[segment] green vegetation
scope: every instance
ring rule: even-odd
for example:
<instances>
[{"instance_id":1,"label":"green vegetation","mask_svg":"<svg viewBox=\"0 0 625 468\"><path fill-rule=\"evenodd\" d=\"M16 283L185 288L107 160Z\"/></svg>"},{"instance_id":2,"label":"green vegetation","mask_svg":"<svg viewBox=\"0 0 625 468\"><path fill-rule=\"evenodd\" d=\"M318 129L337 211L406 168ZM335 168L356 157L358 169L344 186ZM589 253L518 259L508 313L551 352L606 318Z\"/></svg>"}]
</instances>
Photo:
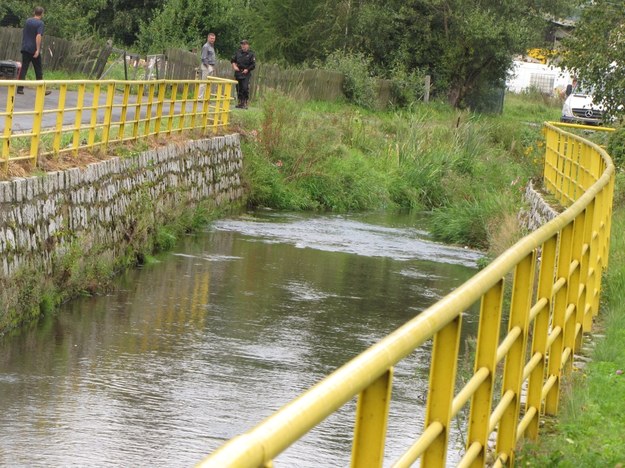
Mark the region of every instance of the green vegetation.
<instances>
[{"instance_id":1,"label":"green vegetation","mask_svg":"<svg viewBox=\"0 0 625 468\"><path fill-rule=\"evenodd\" d=\"M622 416L625 412L625 302L625 238L622 234L625 230L625 210L622 205L625 200L625 174L621 171L617 178L615 209L613 217L609 268L605 276L602 302L595 333L591 340L595 345L590 354L591 360L586 366L576 370L564 389L560 412L557 420L549 420L536 443L526 442L519 456L519 466L546 467L617 467L625 464L625 420Z\"/></svg>"},{"instance_id":2,"label":"green vegetation","mask_svg":"<svg viewBox=\"0 0 625 468\"><path fill-rule=\"evenodd\" d=\"M254 2L247 0L148 0L139 3L108 0L84 0L80 2L44 1L46 34L66 39L96 37L103 41L111 39L118 49L157 55L171 47L199 51L209 30L217 34L216 51L221 58L230 58L243 37L250 40L260 62L296 67L309 67L316 63L332 64L338 54L366 64L365 74L358 79L369 77L391 78L406 83L421 75L429 74L433 81L432 93L459 108L476 107L482 95L488 96L493 89L501 89L513 57L532 47L548 46L545 36L551 25L547 18L565 18L581 0L554 0L546 1L524 0L323 0L265 0ZM25 18L31 15L32 5L19 0L4 0L0 5L0 25L21 27ZM408 96L410 90L402 84L402 94Z\"/></svg>"},{"instance_id":3,"label":"green vegetation","mask_svg":"<svg viewBox=\"0 0 625 468\"><path fill-rule=\"evenodd\" d=\"M579 78L581 86L586 89L592 90L594 102L601 102L605 107L608 114L622 119L625 114L625 69L623 65L625 61L625 38L622 33L625 22L625 10L622 2L611 0L596 0L591 2L587 2L577 23L572 35L563 41L564 47L561 56L563 65L570 69Z\"/></svg>"},{"instance_id":4,"label":"green vegetation","mask_svg":"<svg viewBox=\"0 0 625 468\"><path fill-rule=\"evenodd\" d=\"M507 226L506 233L519 231L514 225L521 202L522 189L529 178L539 175L541 170L539 145L541 122L557 118L558 110L528 96L508 96L504 116L481 116L455 110L441 103L415 105L409 110L374 112L352 106L319 102L299 103L283 95L275 93L265 97L259 108L234 114L233 118L244 136L245 174L250 189L249 204L287 210L309 210L338 211L390 209L413 209L433 211L432 232L439 240L498 251L508 246L511 239L502 239L501 225ZM518 105L528 109L527 115L517 112Z\"/></svg>"}]
</instances>

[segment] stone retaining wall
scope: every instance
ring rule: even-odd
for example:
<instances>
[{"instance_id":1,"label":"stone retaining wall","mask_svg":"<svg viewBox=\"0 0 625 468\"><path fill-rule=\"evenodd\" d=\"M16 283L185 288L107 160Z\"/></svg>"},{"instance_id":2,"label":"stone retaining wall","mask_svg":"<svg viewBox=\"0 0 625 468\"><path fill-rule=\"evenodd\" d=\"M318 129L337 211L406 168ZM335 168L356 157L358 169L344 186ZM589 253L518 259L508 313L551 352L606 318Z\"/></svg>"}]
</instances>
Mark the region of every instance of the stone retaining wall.
<instances>
[{"instance_id":1,"label":"stone retaining wall","mask_svg":"<svg viewBox=\"0 0 625 468\"><path fill-rule=\"evenodd\" d=\"M534 188L534 183L529 180L525 193L525 199L529 205L528 209L520 214L520 218L523 226L530 232L535 230L553 219L560 214L560 213L546 202L540 192Z\"/></svg>"},{"instance_id":2,"label":"stone retaining wall","mask_svg":"<svg viewBox=\"0 0 625 468\"><path fill-rule=\"evenodd\" d=\"M140 223L149 223L154 226L169 221L184 208L191 209L199 203L208 199L219 207L243 200L244 192L241 182L242 158L239 135L230 135L176 144L147 151L131 157L118 157L78 168L32 177L0 182L0 274L5 280L24 268L52 273L54 261L65 253L69 245L79 240L83 252L105 252L112 258L123 253L133 239L133 234L144 227Z\"/></svg>"}]
</instances>

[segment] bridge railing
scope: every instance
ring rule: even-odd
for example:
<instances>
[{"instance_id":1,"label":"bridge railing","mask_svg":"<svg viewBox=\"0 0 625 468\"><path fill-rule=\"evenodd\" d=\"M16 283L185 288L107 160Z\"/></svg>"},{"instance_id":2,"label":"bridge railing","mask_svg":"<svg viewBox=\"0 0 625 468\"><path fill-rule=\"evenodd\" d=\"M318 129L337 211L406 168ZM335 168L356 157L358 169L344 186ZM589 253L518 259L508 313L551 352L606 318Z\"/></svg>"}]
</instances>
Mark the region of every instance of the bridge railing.
<instances>
[{"instance_id":1,"label":"bridge railing","mask_svg":"<svg viewBox=\"0 0 625 468\"><path fill-rule=\"evenodd\" d=\"M458 466L484 466L488 457L494 466L513 465L516 443L525 436L537 438L540 414L557 414L561 382L572 367L574 352L580 348L584 331L589 330L599 307L602 271L607 265L615 169L603 148L547 122L544 127L546 142L544 185L567 208L557 217L522 239L456 290L337 370L254 428L228 442L199 464L205 467L270 467L274 458L331 414L357 395L357 402L351 459L353 467L382 467L393 380L393 366L428 340L433 339L426 413L422 434L392 466L407 467L421 458L421 466L445 467L452 419L463 409L468 410L466 449ZM457 379L461 330L464 313L476 303L480 303L479 328L474 359L474 371L464 386Z\"/></svg>"},{"instance_id":2,"label":"bridge railing","mask_svg":"<svg viewBox=\"0 0 625 468\"><path fill-rule=\"evenodd\" d=\"M9 80L0 82L0 97L6 97L6 104L0 111L0 155L6 172L9 162L27 160L35 167L39 155L77 154L82 150L106 149L109 144L144 140L150 137L169 136L193 130L204 132L211 130L215 132L228 126L232 88L235 81L218 78L210 78L205 82L194 80L165 80L131 81L118 80L26 81ZM17 94L17 86L23 86L25 93L33 95L35 99ZM46 96L47 89L53 92ZM207 91L203 92L202 83Z\"/></svg>"}]
</instances>

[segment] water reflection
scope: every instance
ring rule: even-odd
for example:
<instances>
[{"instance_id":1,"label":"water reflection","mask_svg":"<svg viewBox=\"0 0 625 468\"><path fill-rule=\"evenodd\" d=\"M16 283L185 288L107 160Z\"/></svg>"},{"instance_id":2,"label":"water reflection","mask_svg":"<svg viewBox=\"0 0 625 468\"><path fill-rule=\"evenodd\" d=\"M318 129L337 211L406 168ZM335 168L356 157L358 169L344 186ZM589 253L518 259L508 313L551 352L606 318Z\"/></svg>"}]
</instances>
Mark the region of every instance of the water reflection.
<instances>
[{"instance_id":1,"label":"water reflection","mask_svg":"<svg viewBox=\"0 0 625 468\"><path fill-rule=\"evenodd\" d=\"M440 298L475 272L476 252L434 244L419 227L419 218L376 214L353 216L308 216L268 212L219 221L199 235L189 237L158 263L122 276L115 292L107 296L81 299L69 304L57 315L16 336L0 339L0 465L190 466L226 440L246 430L342 364ZM427 346L408 357L396 368L387 453L389 461L407 447L420 430L429 360ZM277 459L285 466L347 466L351 443L354 401ZM465 333L474 332L474 324L468 320Z\"/></svg>"}]
</instances>

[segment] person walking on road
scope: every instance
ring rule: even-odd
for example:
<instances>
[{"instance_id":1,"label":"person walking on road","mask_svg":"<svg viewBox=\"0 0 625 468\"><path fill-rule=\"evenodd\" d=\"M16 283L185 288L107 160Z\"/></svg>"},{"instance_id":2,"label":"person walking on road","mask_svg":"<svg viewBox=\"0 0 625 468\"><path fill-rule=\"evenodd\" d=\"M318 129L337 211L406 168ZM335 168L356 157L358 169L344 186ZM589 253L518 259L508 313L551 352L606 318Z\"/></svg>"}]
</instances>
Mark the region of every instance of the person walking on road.
<instances>
[{"instance_id":1,"label":"person walking on road","mask_svg":"<svg viewBox=\"0 0 625 468\"><path fill-rule=\"evenodd\" d=\"M241 47L237 51L231 60L232 67L235 73L235 78L238 82L237 93L238 102L235 108L240 108L247 109L249 98L249 83L251 75L251 71L255 68L256 60L254 52L250 50L248 41L243 39L240 43Z\"/></svg>"},{"instance_id":2,"label":"person walking on road","mask_svg":"<svg viewBox=\"0 0 625 468\"><path fill-rule=\"evenodd\" d=\"M44 23L42 19L44 12L44 7L38 6L34 8L33 17L26 20L23 30L21 51L22 59L22 64L19 76L19 80L24 80L30 65L32 62L35 73L36 79L43 80L43 74L41 54L42 42L42 38L44 30ZM18 86L17 91L18 94L24 94L23 86ZM49 95L51 91L47 90L44 94Z\"/></svg>"},{"instance_id":3,"label":"person walking on road","mask_svg":"<svg viewBox=\"0 0 625 468\"><path fill-rule=\"evenodd\" d=\"M201 52L201 80L203 81L207 80L209 76L215 76L216 55L214 47L216 37L214 33L210 32L207 37L207 42L203 46ZM206 87L205 83L200 86L199 93L199 97L203 98Z\"/></svg>"}]
</instances>

